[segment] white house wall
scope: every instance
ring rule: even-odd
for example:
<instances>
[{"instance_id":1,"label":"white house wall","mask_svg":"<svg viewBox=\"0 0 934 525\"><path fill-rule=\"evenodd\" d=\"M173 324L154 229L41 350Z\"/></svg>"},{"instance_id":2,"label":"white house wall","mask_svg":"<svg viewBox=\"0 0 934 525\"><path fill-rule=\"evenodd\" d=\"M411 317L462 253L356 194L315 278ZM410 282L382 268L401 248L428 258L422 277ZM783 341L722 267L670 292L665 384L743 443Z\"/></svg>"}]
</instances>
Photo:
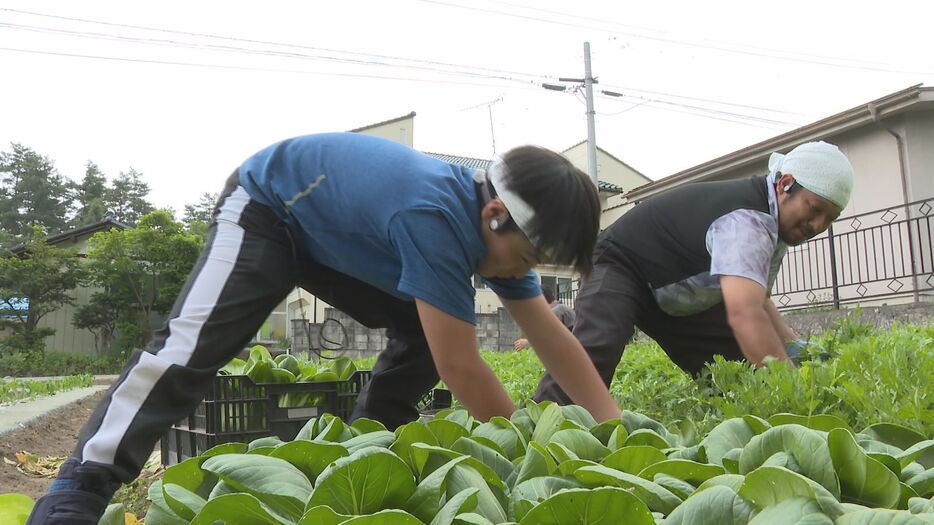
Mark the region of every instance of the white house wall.
<instances>
[{"instance_id":1,"label":"white house wall","mask_svg":"<svg viewBox=\"0 0 934 525\"><path fill-rule=\"evenodd\" d=\"M921 113L915 113L906 121L904 126L907 155L907 163L909 198L910 202L934 197L934 112L925 112Z\"/></svg>"}]
</instances>

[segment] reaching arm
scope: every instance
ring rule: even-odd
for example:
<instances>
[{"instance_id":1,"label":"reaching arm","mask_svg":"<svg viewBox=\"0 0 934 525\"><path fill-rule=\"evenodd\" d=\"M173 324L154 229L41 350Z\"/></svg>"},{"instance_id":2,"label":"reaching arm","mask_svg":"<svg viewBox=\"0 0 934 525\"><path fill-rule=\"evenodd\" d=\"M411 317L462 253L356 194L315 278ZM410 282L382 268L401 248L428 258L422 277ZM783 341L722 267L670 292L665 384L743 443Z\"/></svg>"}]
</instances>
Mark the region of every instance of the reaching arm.
<instances>
[{"instance_id":1,"label":"reaching arm","mask_svg":"<svg viewBox=\"0 0 934 525\"><path fill-rule=\"evenodd\" d=\"M764 304L773 326L776 331L785 343L800 339L794 331L787 323L782 315L778 310L771 298L766 297Z\"/></svg>"},{"instance_id":2,"label":"reaching arm","mask_svg":"<svg viewBox=\"0 0 934 525\"><path fill-rule=\"evenodd\" d=\"M456 318L417 298L416 305L419 315L434 362L440 376L460 402L464 405L473 417L485 422L494 416L510 417L515 410L514 404L493 372L480 356L476 341L475 327L471 324Z\"/></svg>"},{"instance_id":3,"label":"reaching arm","mask_svg":"<svg viewBox=\"0 0 934 525\"><path fill-rule=\"evenodd\" d=\"M542 295L534 298L521 300L503 300L504 305L528 338L532 347L548 371L574 402L589 410L598 422L620 417L621 411L607 389L592 362L579 342L551 311Z\"/></svg>"},{"instance_id":4,"label":"reaching arm","mask_svg":"<svg viewBox=\"0 0 934 525\"><path fill-rule=\"evenodd\" d=\"M782 339L775 327L765 304L766 298L765 288L756 281L744 277L721 275L720 281L729 323L744 355L751 362L758 366L763 365L766 357L771 356L777 359L788 360Z\"/></svg>"}]
</instances>

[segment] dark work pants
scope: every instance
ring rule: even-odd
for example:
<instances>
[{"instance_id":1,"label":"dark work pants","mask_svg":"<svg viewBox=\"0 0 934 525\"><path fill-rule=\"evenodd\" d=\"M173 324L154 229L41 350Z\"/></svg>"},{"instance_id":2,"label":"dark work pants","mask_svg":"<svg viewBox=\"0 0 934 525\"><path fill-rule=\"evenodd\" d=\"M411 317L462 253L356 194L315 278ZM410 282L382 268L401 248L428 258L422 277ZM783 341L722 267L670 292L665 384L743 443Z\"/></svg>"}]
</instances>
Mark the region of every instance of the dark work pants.
<instances>
[{"instance_id":1,"label":"dark work pants","mask_svg":"<svg viewBox=\"0 0 934 525\"><path fill-rule=\"evenodd\" d=\"M696 376L716 353L728 359L744 359L739 346L727 321L725 309L722 303L700 313L688 316L671 316L662 311L657 304L648 284L626 265L598 257L592 274L584 280L575 302L576 321L573 332L588 353L607 387L611 384L615 370L627 345L632 338L636 327L655 340L672 360L682 369ZM568 405L571 400L550 375L546 374L542 379L534 397L536 401L549 400Z\"/></svg>"},{"instance_id":2,"label":"dark work pants","mask_svg":"<svg viewBox=\"0 0 934 525\"><path fill-rule=\"evenodd\" d=\"M85 467L108 472L124 483L135 479L160 436L173 424L192 411L202 399L217 371L246 346L271 312L296 285L302 287L371 328L387 328L388 348L379 355L370 383L360 396L352 418L369 417L393 428L419 417L414 404L437 383L439 379L413 302L404 301L312 261L293 243L288 229L269 208L253 201L241 186L235 172L221 196L206 243L163 328L155 334L146 351L137 351L82 430L74 456Z\"/></svg>"}]
</instances>

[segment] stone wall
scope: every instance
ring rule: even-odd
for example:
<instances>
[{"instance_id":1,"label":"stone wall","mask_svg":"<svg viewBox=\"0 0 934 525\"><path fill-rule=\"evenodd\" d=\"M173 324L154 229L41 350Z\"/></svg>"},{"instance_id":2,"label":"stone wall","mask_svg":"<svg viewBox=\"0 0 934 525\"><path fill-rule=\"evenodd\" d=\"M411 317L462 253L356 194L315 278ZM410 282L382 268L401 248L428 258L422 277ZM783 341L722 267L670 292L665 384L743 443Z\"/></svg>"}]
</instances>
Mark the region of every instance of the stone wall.
<instances>
[{"instance_id":1,"label":"stone wall","mask_svg":"<svg viewBox=\"0 0 934 525\"><path fill-rule=\"evenodd\" d=\"M819 334L825 330L837 327L842 319L849 318L856 322L867 324L877 328L885 329L896 323L903 323L919 325L929 325L934 323L934 302L927 301L917 303L851 308L845 308L838 310L802 310L790 312L784 314L786 320L793 329L800 335Z\"/></svg>"}]
</instances>

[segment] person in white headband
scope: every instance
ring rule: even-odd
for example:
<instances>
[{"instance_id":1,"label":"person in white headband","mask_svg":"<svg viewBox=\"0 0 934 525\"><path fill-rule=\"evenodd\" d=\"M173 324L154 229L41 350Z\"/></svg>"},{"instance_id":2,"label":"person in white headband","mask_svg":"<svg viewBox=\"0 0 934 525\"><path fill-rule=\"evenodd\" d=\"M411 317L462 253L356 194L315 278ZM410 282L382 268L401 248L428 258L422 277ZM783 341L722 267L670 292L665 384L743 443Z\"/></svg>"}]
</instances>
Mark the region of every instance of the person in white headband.
<instances>
[{"instance_id":1,"label":"person in white headband","mask_svg":"<svg viewBox=\"0 0 934 525\"><path fill-rule=\"evenodd\" d=\"M758 366L772 359L785 360L797 356L807 344L787 324L769 296L788 246L801 244L826 230L848 204L853 187L854 171L846 157L836 146L823 142L801 144L785 155L774 153L768 161L769 173L745 179L692 183L672 189L637 204L600 235L591 278L584 280L576 298L574 333L590 355L607 386L636 327L654 339L680 368L697 375L717 355L736 360L745 359ZM549 374L542 379L534 399L570 403L570 399Z\"/></svg>"}]
</instances>

